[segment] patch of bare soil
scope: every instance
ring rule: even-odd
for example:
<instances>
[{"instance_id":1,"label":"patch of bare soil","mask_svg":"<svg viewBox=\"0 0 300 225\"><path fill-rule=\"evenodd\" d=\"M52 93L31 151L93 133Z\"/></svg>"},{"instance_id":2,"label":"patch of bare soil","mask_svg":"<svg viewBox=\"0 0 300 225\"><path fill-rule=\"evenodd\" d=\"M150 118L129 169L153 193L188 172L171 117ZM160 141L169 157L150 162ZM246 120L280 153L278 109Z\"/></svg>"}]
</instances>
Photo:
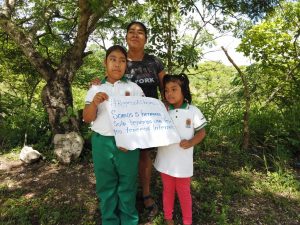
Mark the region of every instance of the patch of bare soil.
<instances>
[{"instance_id":1,"label":"patch of bare soil","mask_svg":"<svg viewBox=\"0 0 300 225\"><path fill-rule=\"evenodd\" d=\"M21 191L23 196L26 198L32 198L43 195L47 191L52 190L55 194L55 199L53 199L54 203L71 205L75 204L80 205L87 205L88 201L88 215L84 215L91 220L96 221L97 225L101 225L101 216L98 207L98 202L95 190L95 178L92 163L79 163L68 165L64 165L49 163L41 160L41 161L28 165L18 160L14 161L8 161L0 157L0 187L8 187L10 192L14 192ZM138 209L142 214L143 207L143 203L138 197L137 202ZM148 222L141 223L147 225L153 224ZM33 224L38 224L38 222L33 222ZM0 208L2 203L0 199Z\"/></svg>"},{"instance_id":2,"label":"patch of bare soil","mask_svg":"<svg viewBox=\"0 0 300 225\"><path fill-rule=\"evenodd\" d=\"M10 188L17 188L22 187L22 189L34 192L38 194L50 188L60 189L64 191L66 195L71 196L79 192L84 192L91 195L94 194L95 188L95 181L92 164L82 164L66 165L52 164L41 161L34 164L28 165L24 164L20 161L5 161L1 160L0 175L1 184L6 185Z\"/></svg>"},{"instance_id":3,"label":"patch of bare soil","mask_svg":"<svg viewBox=\"0 0 300 225\"><path fill-rule=\"evenodd\" d=\"M53 164L42 161L29 165L24 164L20 161L8 161L0 158L0 187L8 187L8 192L13 193L22 192L22 196L25 196L25 198L32 199L38 196L45 195L46 192L52 191L53 195L55 196L53 200L55 204L64 204L71 205L75 204L80 205L85 205L88 200L90 203L88 209L88 217L93 218L97 221L101 220L99 212L97 208L98 204L95 191L95 180L92 163L65 165Z\"/></svg>"}]
</instances>

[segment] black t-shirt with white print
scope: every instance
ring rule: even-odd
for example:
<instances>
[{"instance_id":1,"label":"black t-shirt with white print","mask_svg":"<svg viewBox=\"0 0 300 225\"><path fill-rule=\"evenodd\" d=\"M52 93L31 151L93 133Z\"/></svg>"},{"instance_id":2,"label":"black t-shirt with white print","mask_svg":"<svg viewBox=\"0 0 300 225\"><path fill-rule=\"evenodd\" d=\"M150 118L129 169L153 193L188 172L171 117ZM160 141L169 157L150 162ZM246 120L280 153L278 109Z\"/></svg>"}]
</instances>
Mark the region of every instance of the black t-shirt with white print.
<instances>
[{"instance_id":1,"label":"black t-shirt with white print","mask_svg":"<svg viewBox=\"0 0 300 225\"><path fill-rule=\"evenodd\" d=\"M146 54L145 53L143 60L141 61L128 61L127 64L127 69L125 73L125 76L133 82L137 83L142 89L146 97L149 97L158 98L158 94L159 80L158 74L164 69L162 62L156 57L152 55Z\"/></svg>"}]
</instances>

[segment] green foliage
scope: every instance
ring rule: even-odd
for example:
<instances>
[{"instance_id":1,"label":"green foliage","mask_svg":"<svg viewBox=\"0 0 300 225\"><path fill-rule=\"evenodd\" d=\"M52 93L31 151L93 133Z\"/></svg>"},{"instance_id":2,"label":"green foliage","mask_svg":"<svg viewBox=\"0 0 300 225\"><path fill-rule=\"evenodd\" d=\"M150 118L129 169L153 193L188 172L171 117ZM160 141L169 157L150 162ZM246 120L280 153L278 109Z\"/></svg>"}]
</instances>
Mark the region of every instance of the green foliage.
<instances>
[{"instance_id":1,"label":"green foliage","mask_svg":"<svg viewBox=\"0 0 300 225\"><path fill-rule=\"evenodd\" d=\"M64 203L57 203L57 190L51 189L40 195L33 198L30 196L30 192L27 196L24 191L18 192L14 191L11 195L7 188L8 187L1 187L0 192L5 195L1 209L0 224L4 223L8 225L12 225L17 224L24 225L36 223L43 224L77 224L81 219L84 224L95 224L93 220L84 216L87 212L87 207L77 204L71 204L65 199Z\"/></svg>"},{"instance_id":2,"label":"green foliage","mask_svg":"<svg viewBox=\"0 0 300 225\"><path fill-rule=\"evenodd\" d=\"M59 4L54 0L46 1L34 0L29 2L31 4L18 5L17 10L16 16L16 20L20 21L20 24L23 24L25 20L27 26L23 26L27 32L37 31L35 32L33 38L34 38L33 43L36 44L36 49L47 59L57 65L61 59L61 58L73 41L75 36L74 28L78 21L78 7L77 2L59 2Z\"/></svg>"},{"instance_id":3,"label":"green foliage","mask_svg":"<svg viewBox=\"0 0 300 225\"><path fill-rule=\"evenodd\" d=\"M300 185L297 181L294 174L288 172L284 173L280 173L276 172L272 173L269 172L267 175L267 178L265 182L262 182L262 185L269 190L280 192L284 191L285 192L295 193L299 191L300 191Z\"/></svg>"},{"instance_id":4,"label":"green foliage","mask_svg":"<svg viewBox=\"0 0 300 225\"><path fill-rule=\"evenodd\" d=\"M252 66L245 69L249 80L249 87L251 91L252 106L250 112L250 119L249 123L250 129L250 152L257 156L260 160L256 166L261 166L268 171L285 171L289 168L289 164L293 158L299 154L299 129L300 125L298 119L300 106L298 102L281 107L273 102L267 103L262 103L269 97L270 89L268 86L267 77L261 74L261 67L256 66ZM219 151L241 152L240 148L242 141L242 134L243 115L242 86L240 78L235 73L233 69L216 63L205 63L199 65L199 72L189 75L191 83L191 90L193 94L194 104L198 105L208 120L208 126L206 127L207 135L203 144L204 150L209 150L216 147Z\"/></svg>"},{"instance_id":5,"label":"green foliage","mask_svg":"<svg viewBox=\"0 0 300 225\"><path fill-rule=\"evenodd\" d=\"M199 107L208 120L208 125L206 129L208 133L205 142L207 146L217 146L222 149L239 149L241 141L242 117L242 109L240 93L240 85L233 85L232 81L235 77L234 71L231 67L227 67L219 63L208 62L199 65L197 73L189 75L191 83L191 91L193 94L193 103L199 106Z\"/></svg>"},{"instance_id":6,"label":"green foliage","mask_svg":"<svg viewBox=\"0 0 300 225\"><path fill-rule=\"evenodd\" d=\"M254 20L258 20L266 15L266 13L270 13L273 11L274 7L279 5L279 4L284 1L280 0L267 0L261 1L251 0L245 1L225 0L205 0L204 2L207 4L209 9L212 10L220 9L224 14L239 13L241 13L247 15L250 19Z\"/></svg>"},{"instance_id":7,"label":"green foliage","mask_svg":"<svg viewBox=\"0 0 300 225\"><path fill-rule=\"evenodd\" d=\"M299 87L300 74L299 65L299 49L300 45L298 37L299 35L299 25L300 17L299 10L300 6L299 2L287 2L275 11L275 13L270 15L261 23L254 26L250 29L246 31L239 49L241 51L246 55L252 57L257 63L256 67L252 67L251 73L256 81L256 85L260 86L261 93L266 97L265 102L275 102L285 108L294 102L299 102L299 93L297 90Z\"/></svg>"},{"instance_id":8,"label":"green foliage","mask_svg":"<svg viewBox=\"0 0 300 225\"><path fill-rule=\"evenodd\" d=\"M200 60L203 56L203 48L212 44L213 40L213 35L208 30L208 26L199 18L203 17L207 20L210 16L216 20L213 15L201 14L197 5L190 1L168 1L163 4L157 4L153 5L149 4L148 11L151 12L151 17L147 19L151 28L151 35L148 41L148 45L147 50L163 59L167 72L172 73L185 72L192 68L195 68Z\"/></svg>"},{"instance_id":9,"label":"green foliage","mask_svg":"<svg viewBox=\"0 0 300 225\"><path fill-rule=\"evenodd\" d=\"M93 36L96 43L102 48L106 48L105 40L109 39L111 42L125 45L126 26L132 21L137 20L143 22L148 29L148 37L145 49L146 53L151 53L159 57L164 63L165 69L168 73L179 72L184 72L197 65L199 61L203 56L203 48L213 44L213 35L209 31L208 24L200 19L202 16L213 24L212 20L217 21L220 25L225 21L215 17L215 13L200 15L199 5L191 1L166 1L162 2L153 0L155 1L147 1L141 4L135 2L128 6L122 3L111 10L110 15L105 21L99 21L100 30L99 28Z\"/></svg>"},{"instance_id":10,"label":"green foliage","mask_svg":"<svg viewBox=\"0 0 300 225\"><path fill-rule=\"evenodd\" d=\"M252 65L247 68L247 72L251 89L252 107L250 119L251 133L251 139L254 151L264 162L266 170L277 171L284 171L288 165L288 161L294 157L299 161L299 131L300 125L297 119L299 116L299 101L300 97L298 89L300 84L299 55L299 22L300 16L299 12L300 3L295 1L288 1L283 4L272 13L267 16L262 22L246 30L243 37L239 50L244 52L244 54L253 58L257 63Z\"/></svg>"},{"instance_id":11,"label":"green foliage","mask_svg":"<svg viewBox=\"0 0 300 225\"><path fill-rule=\"evenodd\" d=\"M0 60L0 73L2 78L0 84L1 89L0 94L0 148L9 150L11 148L24 145L25 139L25 135L27 135L27 143L25 144L34 145L40 143L39 146L44 148L49 145L49 141L51 137L49 133L49 125L47 121L47 116L43 109L39 96L39 94L43 85L39 76L19 50L14 44L8 41L7 43L3 43Z\"/></svg>"},{"instance_id":12,"label":"green foliage","mask_svg":"<svg viewBox=\"0 0 300 225\"><path fill-rule=\"evenodd\" d=\"M77 93L74 96L74 111L75 109L78 115L79 125L79 131L81 135L84 140L84 144L82 152L79 160L87 161L91 161L92 160L91 151L91 138L92 132L90 128L90 124L84 123L82 118L82 114L83 110L85 104L84 99L86 95L88 88L85 89L86 84L84 87L85 88L73 87L73 93Z\"/></svg>"},{"instance_id":13,"label":"green foliage","mask_svg":"<svg viewBox=\"0 0 300 225\"><path fill-rule=\"evenodd\" d=\"M255 108L251 111L251 122L250 120L251 128L251 140L253 148L253 152L259 156L261 160L264 164L267 171L276 171L280 172L285 171L289 168L289 164L293 158L299 156L299 132L297 132L300 126L299 122L295 118L299 116L299 104L290 108L288 112L284 112L280 111L275 107L271 108L265 108L261 109Z\"/></svg>"},{"instance_id":14,"label":"green foliage","mask_svg":"<svg viewBox=\"0 0 300 225\"><path fill-rule=\"evenodd\" d=\"M73 82L73 87L76 87L80 89L85 89L87 90L91 80L97 77L101 79L104 78L105 74L104 62L105 56L105 51L98 49L96 45L93 45L89 46L89 51L93 52L84 58L84 62L80 69L77 72L75 78Z\"/></svg>"},{"instance_id":15,"label":"green foliage","mask_svg":"<svg viewBox=\"0 0 300 225\"><path fill-rule=\"evenodd\" d=\"M27 135L27 144L32 145L38 144L39 147L47 148L51 137L51 132L49 132L49 126L47 116L44 111L43 107L40 103L36 105L33 103L29 112L26 103L22 103L22 99L16 99L14 96L13 100L16 104L12 107L8 107L11 105L12 97L6 94L2 94L1 103L5 109L8 113L4 115L4 119L0 123L1 148L9 150L11 148L16 146L20 146L24 144L25 135Z\"/></svg>"}]
</instances>

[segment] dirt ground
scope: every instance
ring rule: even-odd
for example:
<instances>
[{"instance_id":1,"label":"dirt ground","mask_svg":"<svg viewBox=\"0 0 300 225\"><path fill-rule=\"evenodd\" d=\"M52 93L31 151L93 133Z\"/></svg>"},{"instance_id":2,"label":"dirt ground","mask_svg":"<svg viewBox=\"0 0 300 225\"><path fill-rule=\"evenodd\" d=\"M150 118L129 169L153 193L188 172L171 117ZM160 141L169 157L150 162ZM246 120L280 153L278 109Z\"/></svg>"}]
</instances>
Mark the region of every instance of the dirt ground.
<instances>
[{"instance_id":1,"label":"dirt ground","mask_svg":"<svg viewBox=\"0 0 300 225\"><path fill-rule=\"evenodd\" d=\"M37 193L42 192L49 187L60 188L67 192L67 195L73 195L76 190L71 187L73 187L88 194L94 194L95 186L95 180L93 172L93 168L91 163L84 164L68 165L52 164L42 161L29 165L24 164L20 161L5 161L0 159L0 178L2 185L6 185L9 187L21 187L27 190L31 190Z\"/></svg>"},{"instance_id":2,"label":"dirt ground","mask_svg":"<svg viewBox=\"0 0 300 225\"><path fill-rule=\"evenodd\" d=\"M98 208L98 202L95 191L95 180L92 163L79 163L68 165L55 164L42 161L28 165L24 164L20 160L8 161L0 158L0 186L6 186L12 192L20 188L27 198L31 198L35 196L39 196L51 189L56 191L59 195L59 202L65 201L65 203L70 205L75 204L85 204L89 201L88 217L93 218L97 225L101 223L101 217ZM138 210L142 213L143 203L137 199ZM146 221L140 224L149 225L153 223L151 223Z\"/></svg>"},{"instance_id":3,"label":"dirt ground","mask_svg":"<svg viewBox=\"0 0 300 225\"><path fill-rule=\"evenodd\" d=\"M76 163L69 165L63 165L41 161L27 166L18 160L12 161L8 161L0 157L0 187L8 187L11 192L22 191L22 196L29 198L42 195L46 190L53 190L58 199L51 200L58 204L63 203L68 206L75 204L89 205L85 209L85 213L89 221L96 221L96 225L100 225L101 217L98 208L98 203L95 191L95 179L93 170L93 166L91 162L80 163ZM265 195L257 195L248 198L232 199L231 209L231 215L237 214L246 222L241 224L272 224L270 223L262 223L263 219L270 217L275 224L298 224L300 216L291 217L287 212L287 208L297 207L290 210L294 215L300 212L299 203L295 202L291 205L289 201L282 205L282 196L279 195L272 198L266 198ZM143 203L138 196L137 201L138 209L141 215L143 215ZM147 225L152 224L143 218L141 224ZM298 170L298 178L300 178L300 170ZM155 172L152 177L159 176ZM160 202L157 202L160 208L162 207ZM0 207L2 201L0 197ZM158 193L155 197L159 198ZM198 198L196 195L192 198ZM40 224L37 222L31 224Z\"/></svg>"}]
</instances>

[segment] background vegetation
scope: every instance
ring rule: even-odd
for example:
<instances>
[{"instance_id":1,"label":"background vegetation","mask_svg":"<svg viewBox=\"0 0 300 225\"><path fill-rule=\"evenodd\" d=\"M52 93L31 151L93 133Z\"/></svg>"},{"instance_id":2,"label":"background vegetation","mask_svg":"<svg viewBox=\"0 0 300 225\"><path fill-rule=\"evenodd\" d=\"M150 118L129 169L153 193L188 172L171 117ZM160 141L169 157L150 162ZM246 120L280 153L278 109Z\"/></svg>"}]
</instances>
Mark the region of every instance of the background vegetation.
<instances>
[{"instance_id":1,"label":"background vegetation","mask_svg":"<svg viewBox=\"0 0 300 225\"><path fill-rule=\"evenodd\" d=\"M76 45L76 35L82 1L77 5L72 2L35 1L19 1L11 10L10 17L5 14L5 4L1 2L0 17L0 162L16 160L23 144L32 146L46 156L46 161L33 168L17 169L0 173L0 224L99 224L100 218L94 191L94 180L90 154L89 131L87 125L82 123L80 118L84 97L90 80L95 76L103 77L102 61L106 47L113 43L124 44L125 28L129 21L140 20L146 23L150 32L146 51L161 57L169 73L186 72L190 78L194 103L203 111L209 122L206 139L195 150L195 175L192 183L194 224L300 224L300 183L299 179L300 155L300 59L299 44L300 3L296 1L191 1L147 1L142 4L136 1L86 1L92 12L98 13L98 19L93 32L88 37L89 43L83 54L75 53L83 62L77 62L79 66L64 80L71 88L71 102L65 106L65 110L56 125L51 124L41 94L50 81L43 75L43 71L26 52L25 46L14 37L8 28L10 21L31 40L33 49L52 66L50 77L65 77L55 72L68 68L62 62ZM68 166L59 165L53 154L52 138L57 129L71 130L70 118L76 118L78 130L85 140L85 146L80 158ZM219 62L204 62L205 53L213 46L217 37L231 31L242 40L238 50L251 58L253 64L245 66L234 65L226 66ZM160 205L161 184L159 179L153 179L154 194ZM154 220L153 224L163 224L162 212ZM178 206L175 211L177 224L182 220ZM145 217L141 209L141 222L146 222Z\"/></svg>"}]
</instances>

